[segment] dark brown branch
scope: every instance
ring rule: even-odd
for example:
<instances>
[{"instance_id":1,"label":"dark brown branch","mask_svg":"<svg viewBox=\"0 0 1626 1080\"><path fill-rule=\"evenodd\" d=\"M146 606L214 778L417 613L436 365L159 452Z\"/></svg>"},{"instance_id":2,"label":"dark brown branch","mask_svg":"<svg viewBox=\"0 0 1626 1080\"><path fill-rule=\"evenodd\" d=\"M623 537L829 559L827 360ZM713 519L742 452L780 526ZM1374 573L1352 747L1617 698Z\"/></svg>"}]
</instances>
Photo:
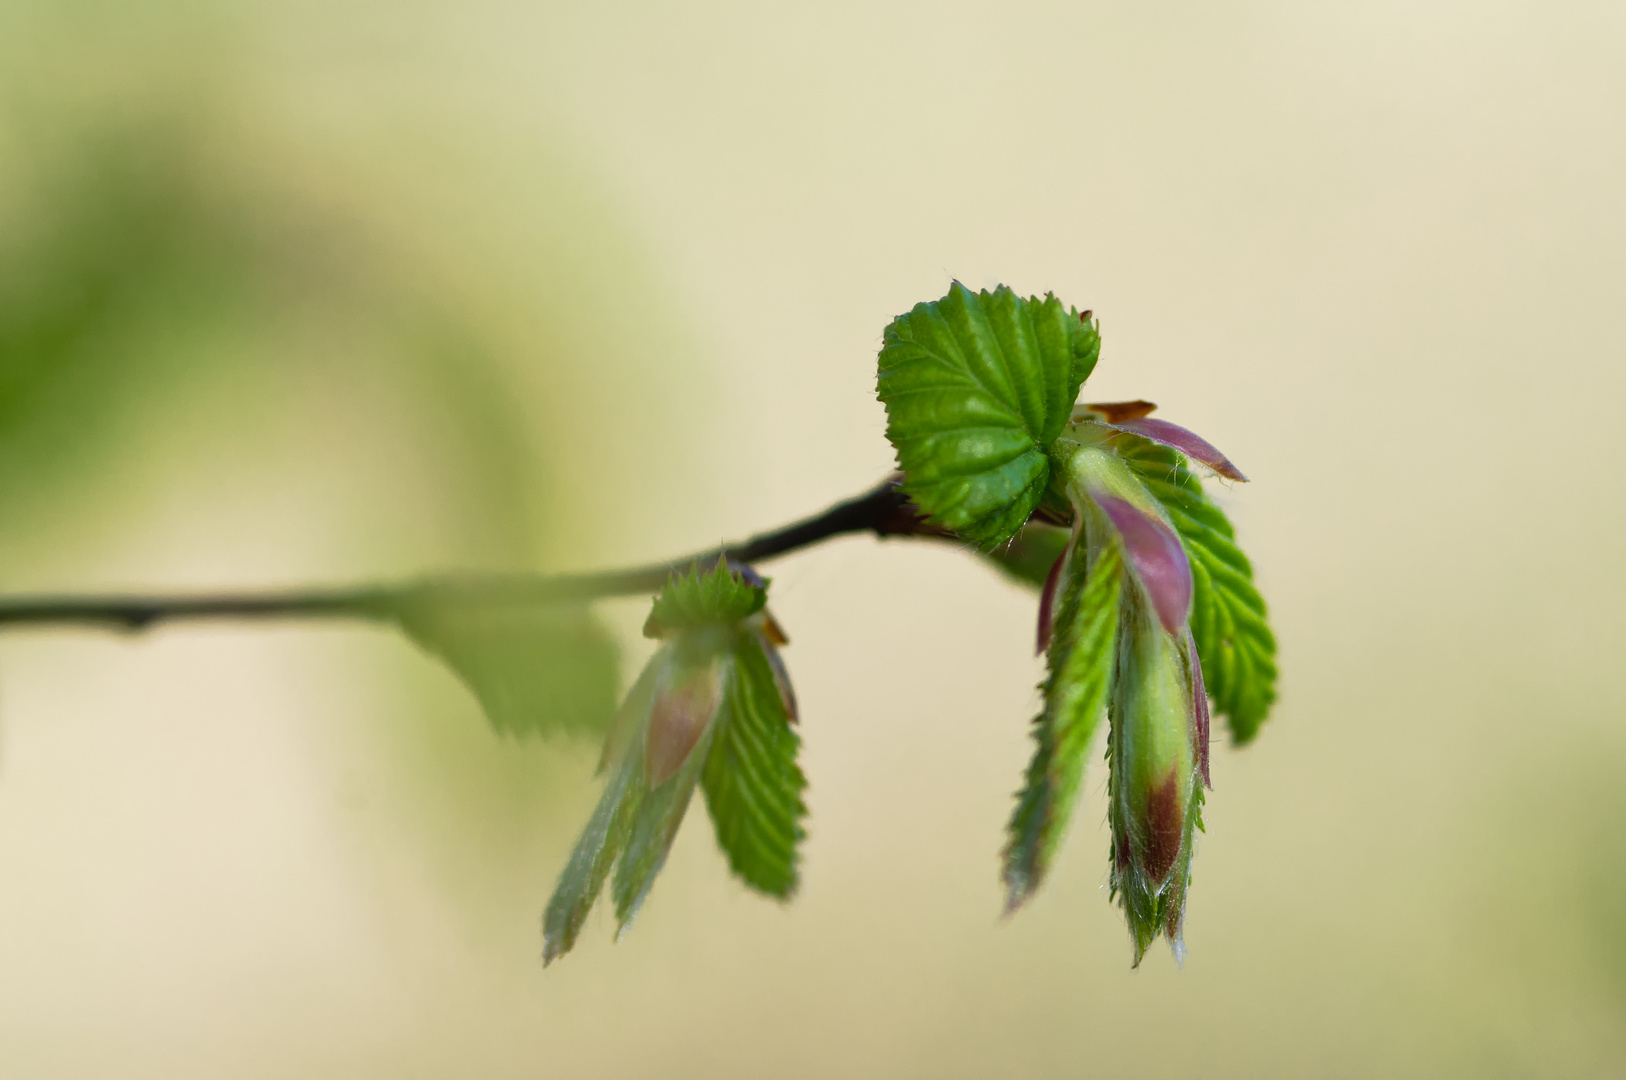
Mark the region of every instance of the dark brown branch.
<instances>
[{"instance_id":1,"label":"dark brown branch","mask_svg":"<svg viewBox=\"0 0 1626 1080\"><path fill-rule=\"evenodd\" d=\"M925 522L898 488L897 478L890 478L867 493L836 504L812 517L754 536L741 543L643 567L575 574L445 574L400 583L349 588L177 597L102 596L49 596L0 598L0 627L23 625L98 625L138 632L160 622L187 619L244 619L334 617L394 621L405 611L424 604L486 606L519 605L649 594L659 590L671 572L722 558L747 564L765 561L843 534L870 532L879 537L902 535L945 537L949 535Z\"/></svg>"}]
</instances>

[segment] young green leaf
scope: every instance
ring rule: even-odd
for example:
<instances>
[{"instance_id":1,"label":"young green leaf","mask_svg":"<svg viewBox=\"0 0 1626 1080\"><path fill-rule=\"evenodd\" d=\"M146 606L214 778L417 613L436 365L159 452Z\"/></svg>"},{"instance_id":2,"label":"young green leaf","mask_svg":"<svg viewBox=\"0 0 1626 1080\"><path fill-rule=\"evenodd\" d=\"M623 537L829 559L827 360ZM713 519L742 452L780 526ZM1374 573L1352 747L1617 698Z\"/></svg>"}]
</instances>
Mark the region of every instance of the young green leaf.
<instances>
[{"instance_id":1,"label":"young green leaf","mask_svg":"<svg viewBox=\"0 0 1626 1080\"><path fill-rule=\"evenodd\" d=\"M798 885L798 845L805 835L800 822L807 812L801 795L807 783L796 762L800 741L793 728L771 661L771 645L756 634L744 634L737 648L725 703L717 719L716 735L704 768L702 785L719 844L735 874L755 890L780 899L789 899Z\"/></svg>"},{"instance_id":2,"label":"young green leaf","mask_svg":"<svg viewBox=\"0 0 1626 1080\"><path fill-rule=\"evenodd\" d=\"M766 604L766 581L747 568L731 566L720 557L712 567L691 566L686 572L674 572L654 601L644 629L647 637L661 637L673 632L705 625L732 624L760 611Z\"/></svg>"},{"instance_id":3,"label":"young green leaf","mask_svg":"<svg viewBox=\"0 0 1626 1080\"><path fill-rule=\"evenodd\" d=\"M614 771L595 810L577 844L543 915L545 965L569 951L573 946L613 867L625 846L644 793L642 754L634 751Z\"/></svg>"},{"instance_id":4,"label":"young green leaf","mask_svg":"<svg viewBox=\"0 0 1626 1080\"><path fill-rule=\"evenodd\" d=\"M1082 776L1090 741L1103 713L1113 673L1124 566L1116 543L1103 544L1087 574L1081 572L1084 554L1076 549L1071 552L1047 656L1049 675L1044 685L1045 707L1032 726L1036 745L1015 810L1007 828L1008 840L1003 853L1008 912L1018 907L1038 889L1064 836Z\"/></svg>"},{"instance_id":5,"label":"young green leaf","mask_svg":"<svg viewBox=\"0 0 1626 1080\"><path fill-rule=\"evenodd\" d=\"M785 642L784 633L764 609L767 584L750 569L719 560L714 567L673 573L654 602L644 632L663 641L633 687L607 736L600 767L613 775L559 883L544 918L546 961L568 952L611 872L619 935L631 924L665 862L696 787L704 775L721 844L736 872L756 889L784 898L794 889L804 781L795 763L794 698L774 647Z\"/></svg>"},{"instance_id":6,"label":"young green leaf","mask_svg":"<svg viewBox=\"0 0 1626 1080\"><path fill-rule=\"evenodd\" d=\"M1234 742L1240 746L1254 738L1276 698L1275 639L1269 627L1265 602L1253 583L1251 564L1235 543L1233 527L1218 506L1204 492L1200 482L1176 451L1130 433L1115 437L1114 447L1153 495L1163 504L1189 556L1194 588L1190 623L1208 692L1215 702L1215 711L1226 715Z\"/></svg>"},{"instance_id":7,"label":"young green leaf","mask_svg":"<svg viewBox=\"0 0 1626 1080\"><path fill-rule=\"evenodd\" d=\"M887 326L879 358L878 395L888 411L888 433L906 477L903 487L932 521L987 549L1005 542L1023 525L1043 497L1051 473L1047 451L1069 418L1080 385L1094 367L1100 347L1095 323L1052 297L1022 299L1006 287L975 293L956 282L942 300L920 304Z\"/></svg>"},{"instance_id":8,"label":"young green leaf","mask_svg":"<svg viewBox=\"0 0 1626 1080\"><path fill-rule=\"evenodd\" d=\"M665 862L684 816L708 754L712 735L709 730L696 749L668 779L645 793L638 807L617 866L612 886L618 924L617 937L629 927Z\"/></svg>"},{"instance_id":9,"label":"young green leaf","mask_svg":"<svg viewBox=\"0 0 1626 1080\"><path fill-rule=\"evenodd\" d=\"M559 732L584 735L601 734L614 714L619 671L616 641L584 605L531 605L494 608L423 603L402 611L397 624L416 645L445 662L476 695L492 727L500 733L521 736Z\"/></svg>"}]
</instances>

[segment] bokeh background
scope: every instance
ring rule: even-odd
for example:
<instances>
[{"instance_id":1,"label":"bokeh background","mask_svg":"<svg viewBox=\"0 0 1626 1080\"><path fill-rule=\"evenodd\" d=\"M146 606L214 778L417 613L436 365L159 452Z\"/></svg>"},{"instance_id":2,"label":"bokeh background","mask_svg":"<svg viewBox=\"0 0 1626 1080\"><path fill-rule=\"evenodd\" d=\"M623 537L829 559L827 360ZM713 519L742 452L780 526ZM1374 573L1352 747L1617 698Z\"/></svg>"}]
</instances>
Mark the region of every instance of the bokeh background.
<instances>
[{"instance_id":1,"label":"bokeh background","mask_svg":"<svg viewBox=\"0 0 1626 1080\"><path fill-rule=\"evenodd\" d=\"M1626 722L1621 402L1626 395L1626 9L1617 3L593 4L8 0L0 9L0 590L192 589L370 580L436 569L569 569L662 558L790 519L869 485L892 465L872 370L884 323L954 279L1056 294L1101 316L1105 343L1091 398L1147 397L1222 447L1255 481L1222 494L1255 563L1281 639L1282 700L1256 746L1217 753L1181 971L1161 949L1138 970L1107 892L1102 773L1095 771L1054 880L1021 916L1003 922L995 862L1035 703L1031 597L957 551L852 538L775 563L774 609L792 635L812 812L802 895L782 908L732 883L697 811L634 930L617 945L601 911L575 953L543 972L537 916L595 795L592 746L496 737L455 677L388 631L340 625L174 627L145 636L8 631L0 639L0 1074L19 1077L1121 1077L1614 1076L1626 1071ZM636 671L640 603L604 605Z\"/></svg>"}]
</instances>

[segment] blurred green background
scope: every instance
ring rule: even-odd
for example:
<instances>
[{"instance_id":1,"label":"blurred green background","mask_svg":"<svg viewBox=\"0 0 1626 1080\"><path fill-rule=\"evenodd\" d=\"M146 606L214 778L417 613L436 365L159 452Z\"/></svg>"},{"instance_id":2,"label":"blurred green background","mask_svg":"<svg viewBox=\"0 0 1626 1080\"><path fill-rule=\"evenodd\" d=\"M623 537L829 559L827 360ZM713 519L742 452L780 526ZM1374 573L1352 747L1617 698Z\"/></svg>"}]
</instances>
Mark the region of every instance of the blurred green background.
<instances>
[{"instance_id":1,"label":"blurred green background","mask_svg":"<svg viewBox=\"0 0 1626 1080\"><path fill-rule=\"evenodd\" d=\"M1181 971L1160 951L1137 971L1106 888L1103 775L1095 772L1056 876L1031 908L1003 923L995 861L1034 706L1033 598L952 549L848 539L770 567L802 708L811 818L802 896L782 909L737 887L697 814L632 934L616 946L601 912L572 956L543 973L537 916L594 797L592 746L496 737L454 677L386 631L342 626L178 627L144 637L8 632L0 641L0 1073L22 1077L1616 1076L1626 1072L1626 691L1620 400L1626 395L1626 10L1617 4L659 4L10 2L0 7L0 590L209 588L356 581L437 569L565 569L661 558L789 519L870 484L891 466L872 368L884 323L955 278L1056 294L1101 316L1105 344L1091 399L1147 398L1221 446L1255 481L1224 496L1272 606L1282 650L1282 702L1255 747L1217 753ZM605 605L636 670L642 604Z\"/></svg>"}]
</instances>

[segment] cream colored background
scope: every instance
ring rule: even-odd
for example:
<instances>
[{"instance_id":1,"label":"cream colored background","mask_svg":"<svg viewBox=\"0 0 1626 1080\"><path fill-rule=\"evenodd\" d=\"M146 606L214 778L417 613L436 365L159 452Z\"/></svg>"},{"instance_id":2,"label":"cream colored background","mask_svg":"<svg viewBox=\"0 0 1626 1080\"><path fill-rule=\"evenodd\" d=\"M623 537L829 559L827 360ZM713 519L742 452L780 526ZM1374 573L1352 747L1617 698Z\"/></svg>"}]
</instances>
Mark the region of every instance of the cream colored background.
<instances>
[{"instance_id":1,"label":"cream colored background","mask_svg":"<svg viewBox=\"0 0 1626 1080\"><path fill-rule=\"evenodd\" d=\"M406 405L358 415L345 392L250 432L205 424L148 450L118 530L87 533L72 515L9 524L7 589L341 580L449 564L590 565L684 551L792 517L870 483L891 465L872 373L881 326L953 279L1055 293L1100 315L1106 344L1090 397L1146 397L1223 448L1255 481L1222 495L1256 564L1281 639L1281 705L1254 748L1218 751L1180 971L1162 950L1132 973L1125 931L1107 900L1099 770L1053 881L1028 911L1002 923L995 859L1035 700L1030 598L952 551L849 539L772 567L802 707L812 814L802 896L782 910L732 884L697 812L632 934L614 946L600 916L575 954L544 973L536 917L592 798L591 751L499 744L452 680L381 633L339 628L183 629L127 640L77 633L6 635L0 660L0 1074L22 1077L1611 1076L1626 1068L1626 828L1620 452L1626 231L1626 9L1617 4L375 4L342 5L18 6L0 14L0 60L34 116L175 106L199 118L218 175L339 206L500 344L515 406L534 418L543 524L498 542L461 532L409 485L437 467ZM613 611L636 651L637 604Z\"/></svg>"}]
</instances>

